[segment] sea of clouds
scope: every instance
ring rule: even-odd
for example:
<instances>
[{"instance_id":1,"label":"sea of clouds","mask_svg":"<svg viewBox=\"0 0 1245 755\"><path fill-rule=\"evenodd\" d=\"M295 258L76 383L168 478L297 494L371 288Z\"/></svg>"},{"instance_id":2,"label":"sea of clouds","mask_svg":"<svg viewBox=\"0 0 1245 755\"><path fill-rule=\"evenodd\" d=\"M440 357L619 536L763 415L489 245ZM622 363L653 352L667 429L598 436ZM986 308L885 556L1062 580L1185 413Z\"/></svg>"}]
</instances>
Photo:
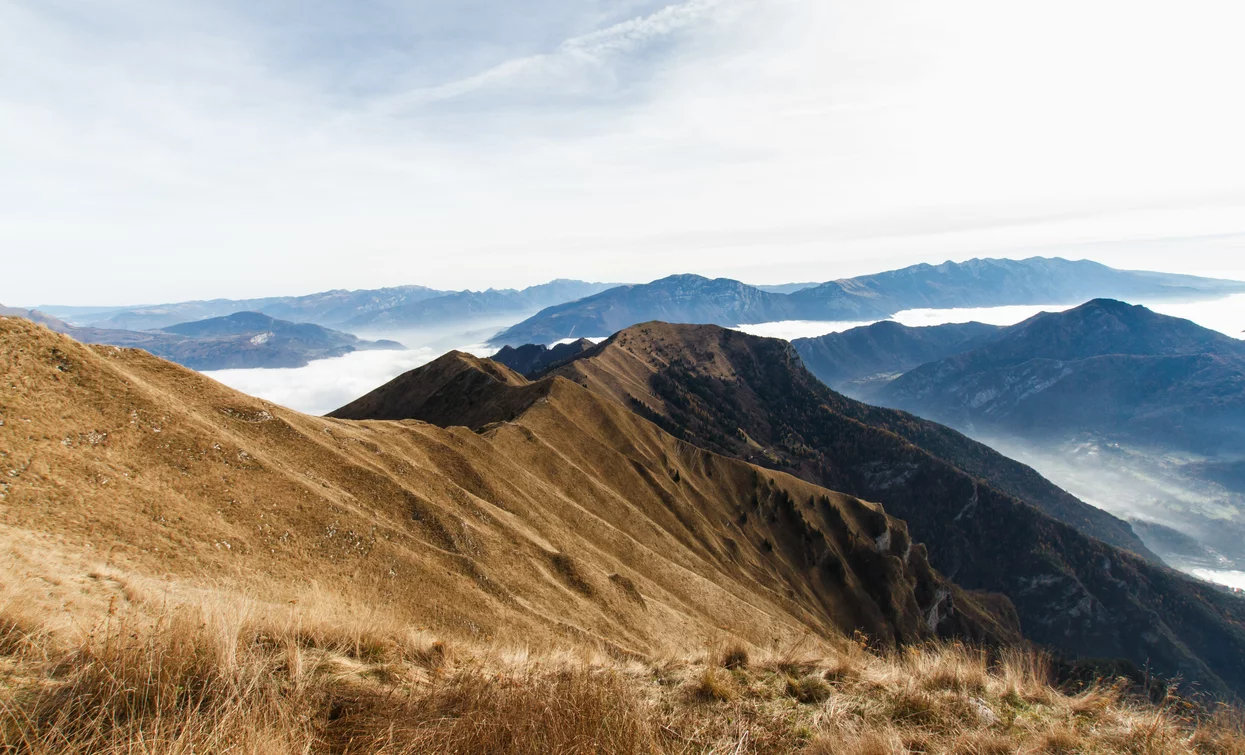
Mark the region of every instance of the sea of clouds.
<instances>
[{"instance_id":1,"label":"sea of clouds","mask_svg":"<svg viewBox=\"0 0 1245 755\"><path fill-rule=\"evenodd\" d=\"M338 358L315 361L305 367L288 369L244 369L213 371L206 374L231 387L305 413L323 414L341 406L409 370L420 366L453 349L489 357L496 350L484 344L490 336L513 323L494 321L473 321L459 326L396 332L359 333L362 337L394 339L410 347L403 351L361 351ZM1002 325L1014 324L1043 311L1062 311L1074 305L1046 305L964 309L915 309L897 313L892 319L911 327L973 321ZM1185 318L1240 339L1245 329L1245 294L1215 300L1186 302L1142 302L1157 312ZM788 339L816 336L870 324L870 321L785 321L737 326L739 330L756 335Z\"/></svg>"}]
</instances>

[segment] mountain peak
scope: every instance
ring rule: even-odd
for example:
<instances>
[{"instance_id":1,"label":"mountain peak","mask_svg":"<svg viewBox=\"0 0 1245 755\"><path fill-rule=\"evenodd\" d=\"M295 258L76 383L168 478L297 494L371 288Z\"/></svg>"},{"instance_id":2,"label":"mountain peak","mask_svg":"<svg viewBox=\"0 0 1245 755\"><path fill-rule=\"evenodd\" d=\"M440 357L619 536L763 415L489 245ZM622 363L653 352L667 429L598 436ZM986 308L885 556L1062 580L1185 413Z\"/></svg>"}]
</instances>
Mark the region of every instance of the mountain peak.
<instances>
[{"instance_id":1,"label":"mountain peak","mask_svg":"<svg viewBox=\"0 0 1245 755\"><path fill-rule=\"evenodd\" d=\"M405 373L362 397L332 412L328 416L340 419L378 419L393 420L417 418L437 424L462 424L475 429L519 414L541 395L543 389L504 365L460 351L452 351L427 364Z\"/></svg>"}]
</instances>

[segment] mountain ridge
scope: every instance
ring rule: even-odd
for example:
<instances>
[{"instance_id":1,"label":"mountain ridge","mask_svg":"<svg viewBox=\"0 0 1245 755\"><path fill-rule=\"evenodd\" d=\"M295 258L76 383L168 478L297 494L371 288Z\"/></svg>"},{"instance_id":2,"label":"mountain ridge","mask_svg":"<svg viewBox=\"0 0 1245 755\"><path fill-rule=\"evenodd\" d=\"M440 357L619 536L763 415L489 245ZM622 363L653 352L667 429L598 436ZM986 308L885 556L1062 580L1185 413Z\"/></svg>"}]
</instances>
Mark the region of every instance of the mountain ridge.
<instances>
[{"instance_id":1,"label":"mountain ridge","mask_svg":"<svg viewBox=\"0 0 1245 755\"><path fill-rule=\"evenodd\" d=\"M462 321L481 316L527 312L609 288L616 284L558 279L524 289L490 289L486 291L449 291L414 285L355 290L337 289L305 295L234 300L228 299L201 300L153 305L108 308L94 307L43 306L43 310L70 320L76 325L140 331L161 329L187 322L224 316L244 311L255 311L292 322L306 322L338 328L397 327L425 324L432 318L440 322Z\"/></svg>"},{"instance_id":2,"label":"mountain ridge","mask_svg":"<svg viewBox=\"0 0 1245 755\"><path fill-rule=\"evenodd\" d=\"M1069 496L1032 471L953 431L903 413L864 405L833 393L805 369L790 344L715 327L649 323L627 329L554 373L627 405L697 445L787 471L826 486L882 503L888 512L907 522L914 539L928 544L932 565L964 588L1004 593L1014 602L1027 638L1072 655L1128 658L1170 676L1179 675L1220 691L1245 687L1245 601L1160 565L1151 553L1148 558L1111 546L1042 511L1045 506L1082 526L1117 526L1132 542L1141 542L1126 524Z\"/></svg>"},{"instance_id":3,"label":"mountain ridge","mask_svg":"<svg viewBox=\"0 0 1245 755\"><path fill-rule=\"evenodd\" d=\"M0 319L0 373L16 387L0 396L0 440L6 452L0 532L10 543L36 538L49 554L34 571L62 570L47 591L53 600L108 600L108 586L91 582L95 542L107 542L113 579L163 581L169 589L192 590L202 581L227 584L245 572L281 594L309 581L344 590L370 585L408 608L411 620L473 637L512 632L528 641L569 636L591 639L622 659L731 635L759 646L812 634L829 638L863 630L881 645L907 644L938 636L1015 640L1005 611L980 617L956 611L903 525L869 503L693 447L628 411L561 378L548 379L513 421L490 422L478 432L417 421L351 421L307 416L240 394L196 373L135 350L83 345L25 320ZM502 367L452 353L421 374L435 376L425 395L482 379L511 392L534 385Z\"/></svg>"},{"instance_id":4,"label":"mountain ridge","mask_svg":"<svg viewBox=\"0 0 1245 755\"><path fill-rule=\"evenodd\" d=\"M884 320L874 324L812 338L793 339L792 344L809 370L830 387L852 395L872 383L888 380L923 364L972 349L994 337L1001 331L1002 327L973 322L920 327L906 327L892 320Z\"/></svg>"},{"instance_id":5,"label":"mountain ridge","mask_svg":"<svg viewBox=\"0 0 1245 755\"><path fill-rule=\"evenodd\" d=\"M647 284L618 287L581 300L548 308L498 334L489 342L495 346L553 342L567 337L603 337L635 324L652 320L693 324L733 325L786 320L853 321L884 319L902 310L920 308L986 307L1004 305L1073 303L1100 296L1140 296L1156 298L1204 297L1245 292L1245 282L1115 269L1090 261L1035 257L1023 260L975 259L963 263L923 264L881 273L834 281L785 293L773 293L729 279L711 279L693 275L675 275Z\"/></svg>"}]
</instances>

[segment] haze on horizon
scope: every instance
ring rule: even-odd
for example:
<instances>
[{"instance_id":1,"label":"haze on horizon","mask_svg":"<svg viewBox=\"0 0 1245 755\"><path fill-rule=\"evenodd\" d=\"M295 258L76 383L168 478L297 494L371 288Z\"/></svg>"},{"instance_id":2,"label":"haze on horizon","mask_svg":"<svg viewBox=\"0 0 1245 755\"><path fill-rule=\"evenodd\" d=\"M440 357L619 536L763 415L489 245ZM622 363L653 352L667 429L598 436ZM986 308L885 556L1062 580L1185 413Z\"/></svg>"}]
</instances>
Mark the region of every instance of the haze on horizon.
<instances>
[{"instance_id":1,"label":"haze on horizon","mask_svg":"<svg viewBox=\"0 0 1245 755\"><path fill-rule=\"evenodd\" d=\"M928 4L910 0L645 0L412 2L180 2L9 0L0 9L0 186L0 301L8 305L141 303L199 298L264 296L414 283L443 288L523 287L558 277L641 282L679 271L731 277L754 283L833 279L926 261L1037 254L1092 258L1113 266L1245 278L1245 100L1236 95L1245 53L1237 38L1245 8L1228 0L1179 3L1057 0L1023 7L975 0Z\"/></svg>"}]
</instances>

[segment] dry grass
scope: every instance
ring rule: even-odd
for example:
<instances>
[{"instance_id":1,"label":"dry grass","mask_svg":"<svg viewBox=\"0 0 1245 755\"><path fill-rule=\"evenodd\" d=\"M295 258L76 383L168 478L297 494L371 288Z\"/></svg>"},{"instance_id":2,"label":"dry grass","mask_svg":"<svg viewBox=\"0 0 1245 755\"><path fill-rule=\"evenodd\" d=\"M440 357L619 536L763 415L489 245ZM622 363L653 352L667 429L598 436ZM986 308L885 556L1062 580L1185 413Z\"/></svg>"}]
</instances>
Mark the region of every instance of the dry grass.
<instances>
[{"instance_id":1,"label":"dry grass","mask_svg":"<svg viewBox=\"0 0 1245 755\"><path fill-rule=\"evenodd\" d=\"M884 658L849 643L819 660L802 651L797 662L787 650L748 665L737 662L739 646L727 644L696 657L624 662L586 646L536 651L523 648L446 643L377 614L344 618L335 611L221 610L219 605L168 608L156 619L116 612L71 637L44 631L28 607L14 600L1 609L5 682L0 690L0 751L35 755L240 753L294 755L533 753L652 755L660 753L804 753L810 755L921 753L1047 753L1171 755L1245 753L1245 731L1240 713L1230 707L1203 714L1172 701L1161 706L1125 697L1122 687L1104 683L1071 697L1049 687L1040 657L1014 652L992 663L981 653L955 644L909 650Z\"/></svg>"}]
</instances>

